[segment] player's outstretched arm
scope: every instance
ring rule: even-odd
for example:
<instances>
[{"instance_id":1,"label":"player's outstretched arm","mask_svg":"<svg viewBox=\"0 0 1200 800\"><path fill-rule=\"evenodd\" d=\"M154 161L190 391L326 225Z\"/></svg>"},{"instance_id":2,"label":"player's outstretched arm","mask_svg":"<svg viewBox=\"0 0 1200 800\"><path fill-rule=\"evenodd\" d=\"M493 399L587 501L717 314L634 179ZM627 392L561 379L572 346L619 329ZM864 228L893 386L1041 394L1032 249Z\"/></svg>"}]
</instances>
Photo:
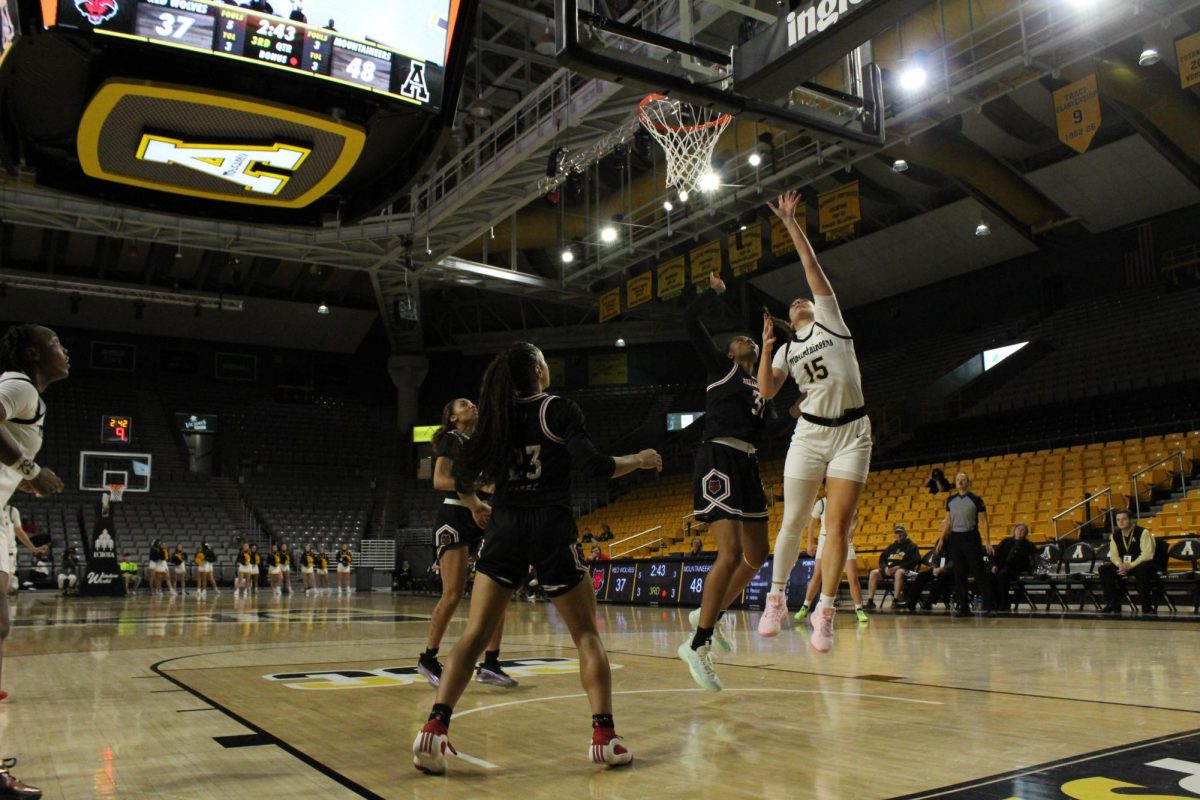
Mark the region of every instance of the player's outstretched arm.
<instances>
[{"instance_id":1,"label":"player's outstretched arm","mask_svg":"<svg viewBox=\"0 0 1200 800\"><path fill-rule=\"evenodd\" d=\"M612 478L617 478L640 469L645 470L654 469L661 473L663 466L661 455L653 449L647 449L638 453L614 458L615 468Z\"/></svg>"},{"instance_id":2,"label":"player's outstretched arm","mask_svg":"<svg viewBox=\"0 0 1200 800\"><path fill-rule=\"evenodd\" d=\"M833 290L800 223L796 220L796 212L801 200L799 194L794 191L788 191L778 196L775 203L768 202L768 206L783 222L790 235L805 272L807 282L810 290L815 295L830 296L834 294Z\"/></svg>"}]
</instances>

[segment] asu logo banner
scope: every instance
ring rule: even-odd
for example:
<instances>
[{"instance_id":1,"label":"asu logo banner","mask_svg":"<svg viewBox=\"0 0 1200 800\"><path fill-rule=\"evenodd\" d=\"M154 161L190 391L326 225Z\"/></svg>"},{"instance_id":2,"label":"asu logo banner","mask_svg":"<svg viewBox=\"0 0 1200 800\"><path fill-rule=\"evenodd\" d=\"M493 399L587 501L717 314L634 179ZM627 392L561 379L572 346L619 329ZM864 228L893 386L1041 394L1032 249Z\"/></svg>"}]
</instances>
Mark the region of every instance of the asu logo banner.
<instances>
[{"instance_id":1,"label":"asu logo banner","mask_svg":"<svg viewBox=\"0 0 1200 800\"><path fill-rule=\"evenodd\" d=\"M324 196L340 183L358 161L367 138L362 128L329 117L208 90L116 80L105 82L91 99L81 120L76 143L81 168L91 177L137 187L210 200L284 208L304 208Z\"/></svg>"}]
</instances>

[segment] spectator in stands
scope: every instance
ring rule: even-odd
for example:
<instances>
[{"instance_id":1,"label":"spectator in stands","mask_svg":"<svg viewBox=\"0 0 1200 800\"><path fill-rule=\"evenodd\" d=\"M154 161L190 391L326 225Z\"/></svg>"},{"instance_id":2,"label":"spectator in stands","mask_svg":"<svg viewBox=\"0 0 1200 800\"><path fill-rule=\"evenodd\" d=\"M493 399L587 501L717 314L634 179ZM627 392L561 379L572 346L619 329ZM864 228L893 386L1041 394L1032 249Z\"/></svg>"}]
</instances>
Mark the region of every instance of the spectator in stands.
<instances>
[{"instance_id":1,"label":"spectator in stands","mask_svg":"<svg viewBox=\"0 0 1200 800\"><path fill-rule=\"evenodd\" d=\"M141 583L141 578L137 562L133 560L131 554L127 552L123 554L119 567L122 575L123 583L127 594L135 594Z\"/></svg>"},{"instance_id":2,"label":"spectator in stands","mask_svg":"<svg viewBox=\"0 0 1200 800\"><path fill-rule=\"evenodd\" d=\"M956 477L956 491L946 501L947 512L942 524L942 539L946 545L953 564L956 587L956 616L970 616L971 610L968 587L968 577L974 577L977 592L982 596L984 612L993 612L995 607L991 580L983 561L984 550L993 555L988 517L984 500L970 491L971 482L966 474L960 472Z\"/></svg>"},{"instance_id":3,"label":"spectator in stands","mask_svg":"<svg viewBox=\"0 0 1200 800\"><path fill-rule=\"evenodd\" d=\"M991 571L995 581L995 596L999 610L1009 611L1009 588L1013 579L1021 575L1033 572L1037 552L1036 548L1028 538L1028 525L1019 522L1014 528L1011 536L1003 540L997 548Z\"/></svg>"},{"instance_id":4,"label":"spectator in stands","mask_svg":"<svg viewBox=\"0 0 1200 800\"><path fill-rule=\"evenodd\" d=\"M33 589L42 588L52 588L54 584L54 563L52 554L48 551L34 554L33 567L29 572L25 587Z\"/></svg>"},{"instance_id":5,"label":"spectator in stands","mask_svg":"<svg viewBox=\"0 0 1200 800\"><path fill-rule=\"evenodd\" d=\"M597 540L589 527L585 527L583 533L581 541L584 543L591 543Z\"/></svg>"},{"instance_id":6,"label":"spectator in stands","mask_svg":"<svg viewBox=\"0 0 1200 800\"><path fill-rule=\"evenodd\" d=\"M688 555L693 557L702 555L703 551L703 542L701 537L693 537Z\"/></svg>"},{"instance_id":7,"label":"spectator in stands","mask_svg":"<svg viewBox=\"0 0 1200 800\"><path fill-rule=\"evenodd\" d=\"M603 553L599 545L594 545L591 547L589 560L594 561L606 561L611 560L611 556Z\"/></svg>"},{"instance_id":8,"label":"spectator in stands","mask_svg":"<svg viewBox=\"0 0 1200 800\"><path fill-rule=\"evenodd\" d=\"M1109 546L1109 561L1100 566L1099 573L1105 600L1102 614L1120 614L1122 609L1121 594L1123 579L1132 575L1136 584L1143 613L1153 613L1154 609L1151 582L1157 573L1154 565L1155 539L1150 531L1136 524L1132 512L1127 509L1118 509L1114 515L1117 529L1113 532Z\"/></svg>"},{"instance_id":9,"label":"spectator in stands","mask_svg":"<svg viewBox=\"0 0 1200 800\"><path fill-rule=\"evenodd\" d=\"M905 580L908 572L917 569L920 563L920 550L908 537L904 525L896 524L894 528L894 541L881 554L879 567L870 571L868 583L868 595L865 605L867 609L875 609L874 597L881 579L890 578L893 582L894 605L899 605L902 601Z\"/></svg>"},{"instance_id":10,"label":"spectator in stands","mask_svg":"<svg viewBox=\"0 0 1200 800\"><path fill-rule=\"evenodd\" d=\"M601 533L597 540L602 542L613 540L615 537L608 523L605 523L602 527Z\"/></svg>"},{"instance_id":11,"label":"spectator in stands","mask_svg":"<svg viewBox=\"0 0 1200 800\"><path fill-rule=\"evenodd\" d=\"M411 568L409 562L405 558L400 564L395 573L394 587L398 590L407 590L411 588L412 582ZM322 547L321 553L324 552Z\"/></svg>"},{"instance_id":12,"label":"spectator in stands","mask_svg":"<svg viewBox=\"0 0 1200 800\"><path fill-rule=\"evenodd\" d=\"M307 23L306 15L303 13L302 6L299 0L294 0L292 9L289 15L289 20L303 23Z\"/></svg>"},{"instance_id":13,"label":"spectator in stands","mask_svg":"<svg viewBox=\"0 0 1200 800\"><path fill-rule=\"evenodd\" d=\"M64 553L58 572L58 586L63 596L66 596L75 589L78 579L79 560L75 546L69 546Z\"/></svg>"},{"instance_id":14,"label":"spectator in stands","mask_svg":"<svg viewBox=\"0 0 1200 800\"><path fill-rule=\"evenodd\" d=\"M915 578L907 594L906 608L910 611L914 611L919 602L922 609L928 611L935 605L949 597L954 578L952 565L944 549L943 542L939 540L935 546L935 550L930 562L931 569L919 572ZM921 596L926 587L932 584L928 596L922 601Z\"/></svg>"},{"instance_id":15,"label":"spectator in stands","mask_svg":"<svg viewBox=\"0 0 1200 800\"><path fill-rule=\"evenodd\" d=\"M951 487L943 472L940 468L934 468L929 477L924 484L930 493L935 495L944 492L951 492Z\"/></svg>"}]
</instances>

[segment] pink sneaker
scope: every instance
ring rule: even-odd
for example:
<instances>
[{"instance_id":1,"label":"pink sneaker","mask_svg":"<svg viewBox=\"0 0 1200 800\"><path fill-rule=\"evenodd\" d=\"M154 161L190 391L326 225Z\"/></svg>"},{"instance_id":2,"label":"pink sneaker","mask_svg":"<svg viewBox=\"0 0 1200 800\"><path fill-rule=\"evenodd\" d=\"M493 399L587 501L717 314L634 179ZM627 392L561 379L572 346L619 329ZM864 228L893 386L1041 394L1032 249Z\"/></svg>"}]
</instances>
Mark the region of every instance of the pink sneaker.
<instances>
[{"instance_id":1,"label":"pink sneaker","mask_svg":"<svg viewBox=\"0 0 1200 800\"><path fill-rule=\"evenodd\" d=\"M810 623L812 630L810 637L810 645L820 653L826 653L831 649L833 642L833 630L834 608L820 608L809 616Z\"/></svg>"},{"instance_id":2,"label":"pink sneaker","mask_svg":"<svg viewBox=\"0 0 1200 800\"><path fill-rule=\"evenodd\" d=\"M766 606L759 621L758 628L759 635L765 638L771 638L777 636L781 629L781 623L787 611L785 595L781 592L768 592L766 599Z\"/></svg>"}]
</instances>

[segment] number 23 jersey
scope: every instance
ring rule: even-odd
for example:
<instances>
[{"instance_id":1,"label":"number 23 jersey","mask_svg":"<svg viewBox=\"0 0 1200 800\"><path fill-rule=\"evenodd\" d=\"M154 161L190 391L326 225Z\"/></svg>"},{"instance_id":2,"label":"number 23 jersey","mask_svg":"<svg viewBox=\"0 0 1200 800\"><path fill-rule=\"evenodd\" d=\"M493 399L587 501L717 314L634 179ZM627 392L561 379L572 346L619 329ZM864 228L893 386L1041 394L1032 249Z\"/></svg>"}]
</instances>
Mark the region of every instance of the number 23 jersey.
<instances>
[{"instance_id":1,"label":"number 23 jersey","mask_svg":"<svg viewBox=\"0 0 1200 800\"><path fill-rule=\"evenodd\" d=\"M852 338L834 296L816 295L814 299L814 322L797 330L774 354L772 368L790 374L805 396L801 409L803 413L826 418L838 418L847 410L858 408L865 404L861 381L861 375Z\"/></svg>"},{"instance_id":2,"label":"number 23 jersey","mask_svg":"<svg viewBox=\"0 0 1200 800\"><path fill-rule=\"evenodd\" d=\"M584 416L577 404L566 398L541 393L536 395L518 398L515 425L516 453L506 482L500 486L492 500L493 507L533 507L556 506L571 508L571 472L573 467L592 477L611 477L615 470L615 460L598 453L587 431Z\"/></svg>"}]
</instances>

